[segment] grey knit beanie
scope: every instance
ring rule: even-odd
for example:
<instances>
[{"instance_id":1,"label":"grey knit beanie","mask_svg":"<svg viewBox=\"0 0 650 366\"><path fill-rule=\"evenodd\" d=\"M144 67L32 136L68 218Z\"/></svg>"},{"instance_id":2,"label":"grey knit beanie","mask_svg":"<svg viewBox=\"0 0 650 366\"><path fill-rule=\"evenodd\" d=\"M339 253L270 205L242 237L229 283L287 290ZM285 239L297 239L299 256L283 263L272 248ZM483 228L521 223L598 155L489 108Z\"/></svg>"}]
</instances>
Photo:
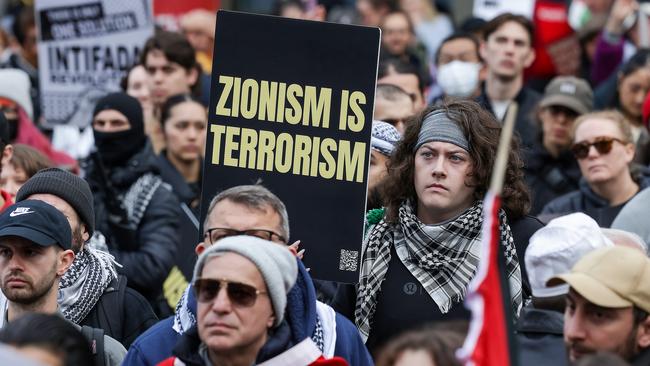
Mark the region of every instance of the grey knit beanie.
<instances>
[{"instance_id":1,"label":"grey knit beanie","mask_svg":"<svg viewBox=\"0 0 650 366\"><path fill-rule=\"evenodd\" d=\"M284 317L288 293L295 283L297 278L297 260L287 247L252 236L232 236L220 240L205 250L199 257L194 269L194 280L199 278L205 264L209 258L222 255L230 252L238 254L253 262L263 277L273 308L275 316L274 326L279 326Z\"/></svg>"},{"instance_id":2,"label":"grey knit beanie","mask_svg":"<svg viewBox=\"0 0 650 366\"><path fill-rule=\"evenodd\" d=\"M56 168L48 168L39 171L29 179L25 183L16 194L15 202L18 202L26 199L33 194L51 194L59 197L72 206L80 217L81 221L85 224L90 236L92 236L95 226L93 199L93 195L87 182L83 179L69 172Z\"/></svg>"}]
</instances>

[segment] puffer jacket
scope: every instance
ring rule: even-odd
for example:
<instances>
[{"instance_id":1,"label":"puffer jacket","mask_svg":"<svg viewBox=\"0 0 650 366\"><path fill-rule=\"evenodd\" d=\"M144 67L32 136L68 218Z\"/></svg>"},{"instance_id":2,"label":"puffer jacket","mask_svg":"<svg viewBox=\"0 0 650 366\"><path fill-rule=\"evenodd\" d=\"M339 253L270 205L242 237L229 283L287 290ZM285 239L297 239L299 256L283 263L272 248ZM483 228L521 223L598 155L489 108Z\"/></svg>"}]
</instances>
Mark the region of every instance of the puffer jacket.
<instances>
[{"instance_id":1,"label":"puffer jacket","mask_svg":"<svg viewBox=\"0 0 650 366\"><path fill-rule=\"evenodd\" d=\"M95 163L92 154L90 158L84 161L82 165L93 194L96 219L96 230L101 232L106 238L109 251L122 266L118 271L127 277L129 286L137 290L151 302L162 292L162 284L174 263L179 239L177 232L178 218L181 214L178 200L169 187L162 182L150 191L143 191L138 197L151 196L146 208L133 205L135 211L145 209L136 227L119 226L109 221L109 209L111 205L107 203L110 197L101 173ZM152 173L159 180L155 156L149 143L124 164L105 173L123 208L128 206L125 195L140 178L148 173ZM139 197L132 200L140 203Z\"/></svg>"},{"instance_id":2,"label":"puffer jacket","mask_svg":"<svg viewBox=\"0 0 650 366\"><path fill-rule=\"evenodd\" d=\"M582 212L593 218L597 222L600 227L609 228L615 218L624 206L626 202L616 206L611 206L607 200L599 196L593 191L584 178L582 178L579 184L579 189L559 197L548 203L543 209L539 216L542 221L547 222L556 217L577 212ZM643 167L635 167L632 173L634 180L639 186L639 192L650 185L650 169Z\"/></svg>"}]
</instances>

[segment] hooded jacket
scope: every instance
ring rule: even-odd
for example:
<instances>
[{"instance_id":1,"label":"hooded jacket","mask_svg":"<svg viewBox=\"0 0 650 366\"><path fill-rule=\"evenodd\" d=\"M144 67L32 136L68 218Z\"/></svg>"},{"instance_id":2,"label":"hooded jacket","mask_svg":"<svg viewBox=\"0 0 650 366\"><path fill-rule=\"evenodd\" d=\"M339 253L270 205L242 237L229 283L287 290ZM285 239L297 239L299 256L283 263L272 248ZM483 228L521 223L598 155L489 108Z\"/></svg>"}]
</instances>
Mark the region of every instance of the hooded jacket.
<instances>
[{"instance_id":1,"label":"hooded jacket","mask_svg":"<svg viewBox=\"0 0 650 366\"><path fill-rule=\"evenodd\" d=\"M287 305L284 322L274 331L258 354L258 363L267 360L283 352L308 337L321 347L324 357L338 356L345 359L350 365L373 365L373 362L355 327L351 322L328 306L316 301L316 295L312 281L302 262L298 260L298 278L296 283L288 294ZM133 343L122 366L145 365L155 365L172 355L172 349L177 357L189 365L197 362L198 346L196 333L188 331L196 325L196 301L190 284L178 305L175 316L167 318L148 330ZM321 331L315 332L319 327Z\"/></svg>"},{"instance_id":2,"label":"hooded jacket","mask_svg":"<svg viewBox=\"0 0 650 366\"><path fill-rule=\"evenodd\" d=\"M579 189L559 197L547 204L543 209L540 215L541 221L548 221L553 218L571 213L582 212L593 218L597 222L600 227L609 228L614 220L625 204L625 203L615 206L610 206L608 201L595 193L583 177L579 184ZM650 186L650 169L641 167L638 171L633 173L634 179L639 186L639 192Z\"/></svg>"},{"instance_id":3,"label":"hooded jacket","mask_svg":"<svg viewBox=\"0 0 650 366\"><path fill-rule=\"evenodd\" d=\"M179 202L167 185L163 184L159 177L155 156L148 143L143 148L124 163L106 172L108 182L105 181L92 155L83 165L87 174L86 178L93 193L96 227L105 237L110 252L122 266L118 271L128 278L129 285L151 301L157 297L162 291L161 285L172 267L174 262L178 244L177 227L180 214ZM130 220L127 229L108 219L110 206L108 200L118 200ZM141 184L145 175L150 178L151 185ZM107 183L111 185L113 193L107 188ZM132 218L140 216L137 224ZM138 185L145 187L139 191Z\"/></svg>"}]
</instances>

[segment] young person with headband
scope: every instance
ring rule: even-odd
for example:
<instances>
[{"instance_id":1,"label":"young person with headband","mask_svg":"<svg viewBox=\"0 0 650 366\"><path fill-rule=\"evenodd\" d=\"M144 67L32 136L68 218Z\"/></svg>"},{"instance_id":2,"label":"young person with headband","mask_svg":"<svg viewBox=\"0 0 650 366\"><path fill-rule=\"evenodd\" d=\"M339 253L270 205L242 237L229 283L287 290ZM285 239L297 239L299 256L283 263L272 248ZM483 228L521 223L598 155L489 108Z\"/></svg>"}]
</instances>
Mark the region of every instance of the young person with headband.
<instances>
[{"instance_id":1,"label":"young person with headband","mask_svg":"<svg viewBox=\"0 0 650 366\"><path fill-rule=\"evenodd\" d=\"M387 183L383 190L385 209L371 211L368 215L368 228L362 251L359 285L355 295L346 294L344 287L339 292L336 305L349 315L354 306L353 317L370 350L376 349L392 335L426 323L455 319L469 319L469 313L462 304L469 283L477 271L483 212L482 200L487 190L496 153L501 128L495 118L474 102L457 100L444 103L439 107L430 108L420 115L407 128L388 165ZM510 285L512 309L516 315L522 303L522 278L515 242L525 242L538 225L515 235L511 223L516 220L526 225L531 220L521 220L527 212L530 200L520 168L522 164L516 143L510 152L503 193L503 209L500 213L501 242L506 258L506 271Z\"/></svg>"}]
</instances>

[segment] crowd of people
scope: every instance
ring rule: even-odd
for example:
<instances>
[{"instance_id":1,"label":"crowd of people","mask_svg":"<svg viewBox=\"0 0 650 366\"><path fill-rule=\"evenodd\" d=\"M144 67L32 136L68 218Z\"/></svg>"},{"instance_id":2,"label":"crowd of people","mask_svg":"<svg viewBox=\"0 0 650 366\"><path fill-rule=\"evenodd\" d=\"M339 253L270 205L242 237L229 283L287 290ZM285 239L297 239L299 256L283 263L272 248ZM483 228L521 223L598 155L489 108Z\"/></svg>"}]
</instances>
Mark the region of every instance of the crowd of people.
<instances>
[{"instance_id":1,"label":"crowd of people","mask_svg":"<svg viewBox=\"0 0 650 366\"><path fill-rule=\"evenodd\" d=\"M513 115L515 132L508 155L498 220L502 269L509 296L504 302L512 321L512 351L521 365L650 365L650 131L650 22L638 0L546 1L562 11L568 24L569 12L582 3L581 17L562 41L575 45L562 51L539 35L548 33L540 19L506 12L490 19L470 18L458 23L447 1L411 0L304 1L281 0L274 9L279 16L380 27L381 37L368 170L365 228L357 283L348 284L312 279L298 238L291 236L289 214L282 200L261 183L236 186L202 198L202 181L208 121L215 13L196 9L180 18L178 32L159 29L143 43L138 63L126 71L120 90L94 98L87 127L49 125L39 95L36 16L32 7L12 4L0 28L0 358L3 364L46 365L381 365L461 365L456 353L466 339L471 315L463 303L479 265L484 206L504 120Z\"/></svg>"}]
</instances>

